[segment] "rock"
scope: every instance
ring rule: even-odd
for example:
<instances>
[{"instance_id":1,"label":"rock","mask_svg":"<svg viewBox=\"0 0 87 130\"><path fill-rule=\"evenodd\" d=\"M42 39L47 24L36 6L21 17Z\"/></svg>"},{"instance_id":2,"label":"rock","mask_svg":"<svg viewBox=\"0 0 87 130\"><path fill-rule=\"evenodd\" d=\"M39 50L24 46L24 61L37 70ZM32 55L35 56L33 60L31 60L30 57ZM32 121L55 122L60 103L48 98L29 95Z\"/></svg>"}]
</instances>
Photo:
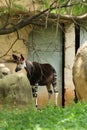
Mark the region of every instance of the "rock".
<instances>
[{"instance_id":1,"label":"rock","mask_svg":"<svg viewBox=\"0 0 87 130\"><path fill-rule=\"evenodd\" d=\"M1 71L3 75L7 75L11 73L9 69L10 68L5 67L3 68L1 68L0 72Z\"/></svg>"},{"instance_id":2,"label":"rock","mask_svg":"<svg viewBox=\"0 0 87 130\"><path fill-rule=\"evenodd\" d=\"M5 66L5 64L1 63L0 64L0 68L6 67Z\"/></svg>"},{"instance_id":3,"label":"rock","mask_svg":"<svg viewBox=\"0 0 87 130\"><path fill-rule=\"evenodd\" d=\"M4 75L3 76L2 72L0 72L0 79L2 79Z\"/></svg>"},{"instance_id":4,"label":"rock","mask_svg":"<svg viewBox=\"0 0 87 130\"><path fill-rule=\"evenodd\" d=\"M26 76L25 74L21 73L13 73L15 74L10 74L6 76L5 76L1 79L0 80L0 103L3 104L19 105L31 105L33 101L31 100L33 100L32 95L31 87L29 83L29 81Z\"/></svg>"},{"instance_id":5,"label":"rock","mask_svg":"<svg viewBox=\"0 0 87 130\"><path fill-rule=\"evenodd\" d=\"M11 73L9 68L7 68L2 62L0 65L0 73L2 73L2 75L7 75ZM1 76L0 75L0 77L1 77Z\"/></svg>"},{"instance_id":6,"label":"rock","mask_svg":"<svg viewBox=\"0 0 87 130\"><path fill-rule=\"evenodd\" d=\"M78 50L75 58L75 62L74 63L72 72L73 76L73 81L75 86L77 98L82 101L87 101L87 40Z\"/></svg>"}]
</instances>

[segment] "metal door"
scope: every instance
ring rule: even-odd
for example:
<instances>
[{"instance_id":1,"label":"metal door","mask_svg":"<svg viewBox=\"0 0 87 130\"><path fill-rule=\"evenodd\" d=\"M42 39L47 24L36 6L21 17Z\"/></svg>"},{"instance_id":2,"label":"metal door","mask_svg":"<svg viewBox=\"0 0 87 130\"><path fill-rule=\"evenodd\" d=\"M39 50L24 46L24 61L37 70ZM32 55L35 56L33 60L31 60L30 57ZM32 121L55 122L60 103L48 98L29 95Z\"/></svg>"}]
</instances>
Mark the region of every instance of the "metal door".
<instances>
[{"instance_id":1,"label":"metal door","mask_svg":"<svg viewBox=\"0 0 87 130\"><path fill-rule=\"evenodd\" d=\"M34 28L32 32L30 33L29 38L29 45L28 49L29 49L28 59L31 61L36 61L42 63L50 63L55 69L57 73L58 77L58 88L61 94L62 90L62 34L60 29L57 30L55 26L49 26L47 29L42 27L38 27ZM43 94L45 91L44 86L42 90L42 87L39 87L39 91L42 91ZM44 97L44 94L43 95Z\"/></svg>"}]
</instances>

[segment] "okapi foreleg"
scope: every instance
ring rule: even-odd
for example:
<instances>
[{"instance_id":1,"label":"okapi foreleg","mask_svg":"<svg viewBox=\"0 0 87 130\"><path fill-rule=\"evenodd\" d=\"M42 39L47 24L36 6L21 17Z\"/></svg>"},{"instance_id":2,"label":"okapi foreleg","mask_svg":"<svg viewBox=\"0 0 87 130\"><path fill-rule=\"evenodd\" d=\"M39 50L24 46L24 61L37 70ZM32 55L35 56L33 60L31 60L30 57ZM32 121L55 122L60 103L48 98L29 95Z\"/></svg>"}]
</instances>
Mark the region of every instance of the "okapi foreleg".
<instances>
[{"instance_id":1,"label":"okapi foreleg","mask_svg":"<svg viewBox=\"0 0 87 130\"><path fill-rule=\"evenodd\" d=\"M32 87L32 92L33 96L35 99L35 105L37 109L38 106L37 98L38 92L38 84L34 84L36 85Z\"/></svg>"},{"instance_id":2,"label":"okapi foreleg","mask_svg":"<svg viewBox=\"0 0 87 130\"><path fill-rule=\"evenodd\" d=\"M54 89L55 97L55 105L58 106L58 90Z\"/></svg>"}]
</instances>

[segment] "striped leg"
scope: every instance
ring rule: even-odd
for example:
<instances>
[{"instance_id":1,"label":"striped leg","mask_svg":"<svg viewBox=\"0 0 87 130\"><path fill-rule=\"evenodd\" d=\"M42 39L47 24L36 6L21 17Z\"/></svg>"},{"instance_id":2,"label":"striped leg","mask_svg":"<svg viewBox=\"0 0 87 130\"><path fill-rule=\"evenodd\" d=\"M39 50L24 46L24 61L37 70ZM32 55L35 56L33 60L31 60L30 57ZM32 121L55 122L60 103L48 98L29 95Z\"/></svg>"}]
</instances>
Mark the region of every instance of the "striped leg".
<instances>
[{"instance_id":1,"label":"striped leg","mask_svg":"<svg viewBox=\"0 0 87 130\"><path fill-rule=\"evenodd\" d=\"M55 98L55 105L58 106L58 90L55 90L54 88Z\"/></svg>"},{"instance_id":2,"label":"striped leg","mask_svg":"<svg viewBox=\"0 0 87 130\"><path fill-rule=\"evenodd\" d=\"M38 107L37 98L38 93L37 95L38 88L38 84L34 84L36 85L32 87L32 92L33 96L35 99L35 103L36 109Z\"/></svg>"},{"instance_id":3,"label":"striped leg","mask_svg":"<svg viewBox=\"0 0 87 130\"><path fill-rule=\"evenodd\" d=\"M57 76L56 72L54 72L54 76L52 84L53 86L55 97L55 105L58 106L58 93L57 80Z\"/></svg>"}]
</instances>

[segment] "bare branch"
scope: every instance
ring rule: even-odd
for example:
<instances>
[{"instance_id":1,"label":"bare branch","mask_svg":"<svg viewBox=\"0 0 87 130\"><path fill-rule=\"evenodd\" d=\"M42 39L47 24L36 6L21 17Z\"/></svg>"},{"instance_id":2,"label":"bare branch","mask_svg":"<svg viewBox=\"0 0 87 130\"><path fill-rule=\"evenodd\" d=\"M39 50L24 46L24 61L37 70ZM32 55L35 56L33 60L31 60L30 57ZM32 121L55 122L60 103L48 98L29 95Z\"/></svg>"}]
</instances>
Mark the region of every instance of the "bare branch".
<instances>
[{"instance_id":1,"label":"bare branch","mask_svg":"<svg viewBox=\"0 0 87 130\"><path fill-rule=\"evenodd\" d=\"M54 9L57 9L57 8L63 8L67 6L67 7L73 6L74 4L71 4L71 5L67 5L68 1L66 2L62 5L61 6L54 6L53 8L52 5L55 3L51 4L51 6L43 11L37 14L36 14L25 19L22 19L19 23L15 24L14 26L8 28L4 28L4 29L3 28L2 29L0 29L0 35L8 34L16 31L16 30L18 30L24 27L25 26L30 24L32 24L33 21L38 18L44 14L46 14L50 10L50 11ZM56 1L55 1L56 2ZM77 4L78 4L78 3ZM75 4L76 5L76 4Z\"/></svg>"}]
</instances>

